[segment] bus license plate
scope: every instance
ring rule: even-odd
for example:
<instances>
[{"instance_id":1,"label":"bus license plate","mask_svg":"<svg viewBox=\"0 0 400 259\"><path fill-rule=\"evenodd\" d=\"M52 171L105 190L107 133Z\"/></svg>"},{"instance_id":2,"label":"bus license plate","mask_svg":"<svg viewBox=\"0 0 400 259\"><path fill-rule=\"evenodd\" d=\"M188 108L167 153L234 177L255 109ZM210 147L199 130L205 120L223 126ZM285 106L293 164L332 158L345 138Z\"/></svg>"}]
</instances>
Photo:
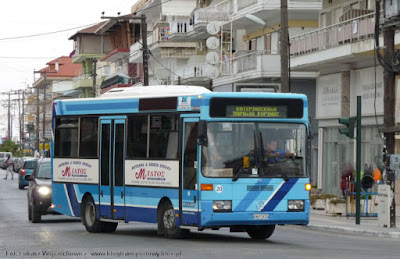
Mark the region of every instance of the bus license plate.
<instances>
[{"instance_id":1,"label":"bus license plate","mask_svg":"<svg viewBox=\"0 0 400 259\"><path fill-rule=\"evenodd\" d=\"M269 215L267 214L253 214L253 219L258 220L268 219L269 217Z\"/></svg>"}]
</instances>

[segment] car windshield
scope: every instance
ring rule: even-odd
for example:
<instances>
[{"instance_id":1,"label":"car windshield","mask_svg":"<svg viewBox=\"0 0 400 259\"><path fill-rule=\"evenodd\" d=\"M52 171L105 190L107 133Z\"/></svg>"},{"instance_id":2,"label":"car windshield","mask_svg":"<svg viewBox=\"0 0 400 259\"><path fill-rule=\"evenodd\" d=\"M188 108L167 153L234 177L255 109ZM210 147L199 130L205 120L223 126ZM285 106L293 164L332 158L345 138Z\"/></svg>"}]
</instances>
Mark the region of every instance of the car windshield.
<instances>
[{"instance_id":1,"label":"car windshield","mask_svg":"<svg viewBox=\"0 0 400 259\"><path fill-rule=\"evenodd\" d=\"M41 163L40 165L39 163L38 171L36 175L37 178L47 179L51 179L51 164L49 163Z\"/></svg>"},{"instance_id":2,"label":"car windshield","mask_svg":"<svg viewBox=\"0 0 400 259\"><path fill-rule=\"evenodd\" d=\"M23 168L26 169L34 169L36 166L36 161L25 161Z\"/></svg>"},{"instance_id":3,"label":"car windshield","mask_svg":"<svg viewBox=\"0 0 400 259\"><path fill-rule=\"evenodd\" d=\"M306 177L305 165L306 145L306 128L305 124L271 123L241 122L236 123L226 122L214 122L207 125L207 144L202 147L202 174L207 177L230 177L234 179L240 178L259 177L282 177L286 179L289 177Z\"/></svg>"}]
</instances>

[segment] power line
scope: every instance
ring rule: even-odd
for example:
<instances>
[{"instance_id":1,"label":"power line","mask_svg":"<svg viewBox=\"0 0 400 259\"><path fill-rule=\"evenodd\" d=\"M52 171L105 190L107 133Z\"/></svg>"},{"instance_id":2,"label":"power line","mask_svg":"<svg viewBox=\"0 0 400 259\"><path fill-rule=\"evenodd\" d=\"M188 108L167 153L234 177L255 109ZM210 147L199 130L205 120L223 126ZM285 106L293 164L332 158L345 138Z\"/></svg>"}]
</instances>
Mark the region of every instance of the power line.
<instances>
[{"instance_id":1,"label":"power line","mask_svg":"<svg viewBox=\"0 0 400 259\"><path fill-rule=\"evenodd\" d=\"M168 0L166 1L165 1L155 5L142 9L140 9L136 12L135 13L150 9L161 5L171 1L173 0Z\"/></svg>"},{"instance_id":2,"label":"power line","mask_svg":"<svg viewBox=\"0 0 400 259\"><path fill-rule=\"evenodd\" d=\"M94 23L92 24L79 26L77 27L71 28L55 31L43 33L41 33L29 35L18 36L5 38L0 38L0 41L7 40L21 39L26 38L41 36L53 34L57 33L64 32L81 28L85 27L89 27L97 24L99 23Z\"/></svg>"},{"instance_id":3,"label":"power line","mask_svg":"<svg viewBox=\"0 0 400 259\"><path fill-rule=\"evenodd\" d=\"M9 56L9 57L4 56L0 56L0 59L54 59L54 57L21 57L23 56L17 57L13 57Z\"/></svg>"}]
</instances>

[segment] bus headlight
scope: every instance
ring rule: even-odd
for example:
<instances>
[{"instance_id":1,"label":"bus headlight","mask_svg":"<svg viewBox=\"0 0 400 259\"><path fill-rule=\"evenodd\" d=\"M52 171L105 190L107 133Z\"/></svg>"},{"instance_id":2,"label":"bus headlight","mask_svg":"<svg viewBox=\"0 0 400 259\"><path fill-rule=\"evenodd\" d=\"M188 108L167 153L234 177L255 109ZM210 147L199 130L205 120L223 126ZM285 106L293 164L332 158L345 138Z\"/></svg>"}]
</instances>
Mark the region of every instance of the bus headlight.
<instances>
[{"instance_id":1,"label":"bus headlight","mask_svg":"<svg viewBox=\"0 0 400 259\"><path fill-rule=\"evenodd\" d=\"M288 200L288 211L304 211L304 200Z\"/></svg>"},{"instance_id":2,"label":"bus headlight","mask_svg":"<svg viewBox=\"0 0 400 259\"><path fill-rule=\"evenodd\" d=\"M217 201L213 201L213 211L216 212L231 212L232 210L232 201L230 200L215 200Z\"/></svg>"},{"instance_id":3,"label":"bus headlight","mask_svg":"<svg viewBox=\"0 0 400 259\"><path fill-rule=\"evenodd\" d=\"M50 194L51 193L51 189L49 187L45 186L40 186L42 187L39 187L38 191L42 196L46 196Z\"/></svg>"}]
</instances>

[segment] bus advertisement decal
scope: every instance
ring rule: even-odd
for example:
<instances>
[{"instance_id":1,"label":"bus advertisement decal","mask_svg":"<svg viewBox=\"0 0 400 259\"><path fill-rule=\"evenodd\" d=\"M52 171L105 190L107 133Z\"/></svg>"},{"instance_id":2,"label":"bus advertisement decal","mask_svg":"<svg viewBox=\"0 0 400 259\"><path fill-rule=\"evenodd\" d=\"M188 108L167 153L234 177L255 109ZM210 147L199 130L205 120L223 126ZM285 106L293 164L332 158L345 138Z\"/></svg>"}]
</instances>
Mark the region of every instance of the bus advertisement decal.
<instances>
[{"instance_id":1,"label":"bus advertisement decal","mask_svg":"<svg viewBox=\"0 0 400 259\"><path fill-rule=\"evenodd\" d=\"M179 187L179 161L160 161L138 160L126 160L125 163L126 172L125 175L125 183L128 185L150 186L171 187Z\"/></svg>"},{"instance_id":2,"label":"bus advertisement decal","mask_svg":"<svg viewBox=\"0 0 400 259\"><path fill-rule=\"evenodd\" d=\"M99 183L98 168L98 159L79 159L55 158L53 164L53 180L57 182L67 182L80 183L95 184Z\"/></svg>"}]
</instances>

